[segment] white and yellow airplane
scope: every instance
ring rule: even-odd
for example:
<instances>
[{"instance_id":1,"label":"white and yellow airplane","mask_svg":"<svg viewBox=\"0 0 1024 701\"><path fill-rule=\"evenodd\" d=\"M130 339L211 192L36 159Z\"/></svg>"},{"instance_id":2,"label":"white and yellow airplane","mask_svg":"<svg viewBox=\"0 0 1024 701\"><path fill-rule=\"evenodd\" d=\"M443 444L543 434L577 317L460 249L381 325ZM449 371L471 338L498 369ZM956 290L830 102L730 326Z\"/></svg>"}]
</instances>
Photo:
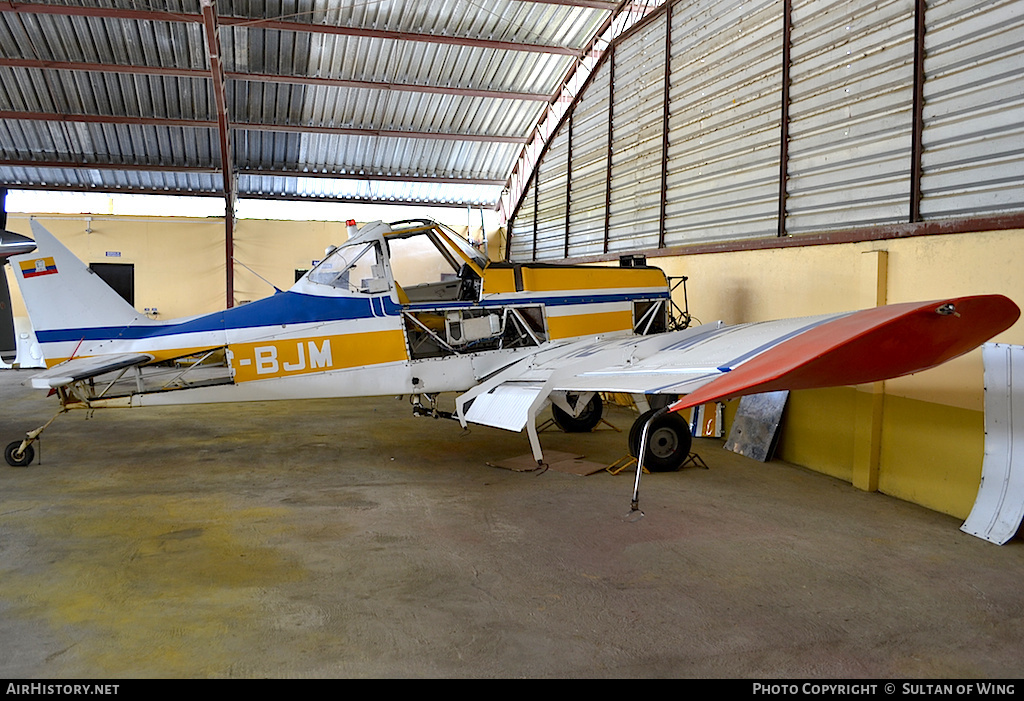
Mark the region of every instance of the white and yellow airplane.
<instances>
[{"instance_id":1,"label":"white and yellow airplane","mask_svg":"<svg viewBox=\"0 0 1024 701\"><path fill-rule=\"evenodd\" d=\"M672 410L750 393L865 383L917 372L971 350L1013 324L1021 312L1009 298L991 295L894 305L850 313L731 326L718 322L680 330L667 330L671 300L667 277L657 268L494 263L446 228L430 221L349 224L349 237L287 291L218 313L170 321L156 321L134 310L37 222L32 222L37 250L10 259L48 368L31 379L32 386L57 393L61 413L70 409L327 397L411 395L415 412L528 433L535 459L544 460L535 419L549 403L558 424L570 431L588 431L601 420L601 392L633 393L642 408L651 395L683 397L668 407L643 413L630 432L630 450L644 467L673 470L685 460L691 447L688 425ZM16 467L30 464L42 426L6 446L5 460ZM452 415L436 410L436 396L443 392L459 392Z\"/></svg>"}]
</instances>

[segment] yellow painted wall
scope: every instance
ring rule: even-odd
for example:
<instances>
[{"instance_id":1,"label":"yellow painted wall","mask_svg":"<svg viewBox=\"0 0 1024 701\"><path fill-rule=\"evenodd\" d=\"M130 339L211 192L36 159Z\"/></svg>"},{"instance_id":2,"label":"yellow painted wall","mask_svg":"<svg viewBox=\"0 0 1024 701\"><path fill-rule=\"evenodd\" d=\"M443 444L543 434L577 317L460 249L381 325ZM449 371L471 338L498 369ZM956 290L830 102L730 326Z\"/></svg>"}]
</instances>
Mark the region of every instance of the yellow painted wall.
<instances>
[{"instance_id":1,"label":"yellow painted wall","mask_svg":"<svg viewBox=\"0 0 1024 701\"><path fill-rule=\"evenodd\" d=\"M1024 276L1020 275L1020 261L1024 256L1024 231L1011 230L857 243L650 259L670 275L687 275L691 314L705 323L720 319L732 323L851 310L871 306L876 295L875 251L887 252L882 296L889 304L971 294L1001 293L1024 307ZM983 418L983 371L980 349L940 367L909 377L879 383L879 387L840 388L792 393L784 420L779 453L780 458L865 486L870 439L872 391L880 391L881 433L879 437L877 487L880 491L962 518L970 512L980 479L984 445ZM993 340L1024 345L1024 321Z\"/></svg>"},{"instance_id":2,"label":"yellow painted wall","mask_svg":"<svg viewBox=\"0 0 1024 701\"><path fill-rule=\"evenodd\" d=\"M135 265L135 305L139 310L155 307L159 310L159 318L172 318L210 312L223 308L225 301L225 263L222 220L192 219L162 220L137 217L79 217L39 215L35 218L85 263L130 263ZM28 217L10 214L7 225L9 230L32 237L31 229ZM14 314L24 316L24 307L13 275L8 271ZM107 253L121 253L116 258Z\"/></svg>"},{"instance_id":3,"label":"yellow painted wall","mask_svg":"<svg viewBox=\"0 0 1024 701\"><path fill-rule=\"evenodd\" d=\"M154 218L123 216L76 216L36 214L35 218L85 263L130 263L135 265L135 306L140 310L156 307L159 319L170 319L217 311L226 307L224 224L222 219ZM293 285L296 270L308 269L323 256L327 246L340 244L347 240L347 228L343 222L246 220L237 220L234 233L235 281L234 302L238 304L269 296L273 291L272 285L285 290ZM7 229L32 237L30 221L27 215L9 214ZM25 316L25 311L13 274L8 272L15 316ZM500 232L490 232L489 237L492 252L500 247ZM453 228L461 235L467 235L467 226ZM108 256L108 252L120 253L119 257ZM471 234L479 236L478 229Z\"/></svg>"}]
</instances>

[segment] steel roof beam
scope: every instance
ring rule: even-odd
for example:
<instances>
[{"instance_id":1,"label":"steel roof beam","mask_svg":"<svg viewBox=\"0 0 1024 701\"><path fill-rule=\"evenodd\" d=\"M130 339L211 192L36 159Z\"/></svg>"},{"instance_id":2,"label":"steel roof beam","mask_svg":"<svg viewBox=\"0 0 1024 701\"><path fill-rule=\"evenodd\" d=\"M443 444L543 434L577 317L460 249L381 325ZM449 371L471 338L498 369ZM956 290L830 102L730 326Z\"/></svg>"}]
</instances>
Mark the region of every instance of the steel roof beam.
<instances>
[{"instance_id":1,"label":"steel roof beam","mask_svg":"<svg viewBox=\"0 0 1024 701\"><path fill-rule=\"evenodd\" d=\"M387 90L501 99L533 101L550 101L549 94L435 86L290 75L264 74L224 71L224 78L228 80L306 85L377 90ZM47 61L36 59L0 57L0 66L8 67L87 72L115 73L208 79L212 76L209 70L201 69L62 61Z\"/></svg>"},{"instance_id":2,"label":"steel roof beam","mask_svg":"<svg viewBox=\"0 0 1024 701\"><path fill-rule=\"evenodd\" d=\"M271 19L251 18L231 16L218 16L219 26L256 27L315 34L325 34L367 37L452 45L459 45L507 51L515 51L580 56L582 52L576 48L559 45L538 44L433 34L326 25ZM0 0L0 12L77 16L144 21L190 23L200 23L206 21L200 16L180 13L119 8L108 8L14 2L9 0ZM558 2L554 4L571 4L583 7L591 7L580 3ZM609 4L614 7L614 3L597 3L605 10Z\"/></svg>"},{"instance_id":3,"label":"steel roof beam","mask_svg":"<svg viewBox=\"0 0 1024 701\"><path fill-rule=\"evenodd\" d=\"M342 173L327 171L307 171L280 169L243 168L235 171L235 179L242 176L271 177L317 178L326 179L450 184L471 185L500 186L505 183L505 179L465 178L442 176L361 173ZM92 162L48 160L0 159L0 167L21 167L26 168L84 170L105 170L216 175L222 171L218 166L158 164L112 162ZM11 185L17 188L27 188L29 185Z\"/></svg>"},{"instance_id":4,"label":"steel roof beam","mask_svg":"<svg viewBox=\"0 0 1024 701\"><path fill-rule=\"evenodd\" d=\"M466 134L447 132L428 132L409 130L395 130L332 126L290 125L277 123L232 122L229 127L233 130L270 131L293 133L325 134L347 136L361 136L492 143L527 143L526 137L496 135ZM218 122L214 120L166 118L162 117L136 117L115 115L63 114L48 112L37 112L0 110L0 119L11 120L112 124L136 126L151 126L218 129Z\"/></svg>"},{"instance_id":5,"label":"steel roof beam","mask_svg":"<svg viewBox=\"0 0 1024 701\"><path fill-rule=\"evenodd\" d=\"M0 167L17 167L47 169L100 170L110 170L148 172L164 172L190 174L202 174L215 175L220 173L221 169L217 166L179 165L111 162L91 162L52 160L0 159Z\"/></svg>"},{"instance_id":6,"label":"steel roof beam","mask_svg":"<svg viewBox=\"0 0 1024 701\"><path fill-rule=\"evenodd\" d=\"M226 307L230 309L234 306L234 242L233 235L235 212L236 183L233 172L234 164L231 148L230 127L227 111L227 102L224 69L221 56L218 21L214 0L201 0L203 23L213 93L216 106L222 175L222 187L225 204L225 229Z\"/></svg>"},{"instance_id":7,"label":"steel roof beam","mask_svg":"<svg viewBox=\"0 0 1024 701\"><path fill-rule=\"evenodd\" d=\"M398 198L378 199L359 197L324 197L280 194L240 194L239 200L269 200L303 202L347 203L358 204L405 204L435 207L451 207L482 206L479 201L461 200L448 202L432 200ZM136 187L106 188L78 185L61 186L61 191L103 194L136 194L165 196L171 194L188 197L223 197L219 190L213 191L198 190L192 191L169 191L165 189ZM24 184L7 185L7 190L25 190L48 191L53 190L53 185L32 183Z\"/></svg>"},{"instance_id":8,"label":"steel roof beam","mask_svg":"<svg viewBox=\"0 0 1024 701\"><path fill-rule=\"evenodd\" d=\"M522 0L525 2L530 2L538 4L547 4L567 6L613 11L616 9L619 3L613 0Z\"/></svg>"}]
</instances>

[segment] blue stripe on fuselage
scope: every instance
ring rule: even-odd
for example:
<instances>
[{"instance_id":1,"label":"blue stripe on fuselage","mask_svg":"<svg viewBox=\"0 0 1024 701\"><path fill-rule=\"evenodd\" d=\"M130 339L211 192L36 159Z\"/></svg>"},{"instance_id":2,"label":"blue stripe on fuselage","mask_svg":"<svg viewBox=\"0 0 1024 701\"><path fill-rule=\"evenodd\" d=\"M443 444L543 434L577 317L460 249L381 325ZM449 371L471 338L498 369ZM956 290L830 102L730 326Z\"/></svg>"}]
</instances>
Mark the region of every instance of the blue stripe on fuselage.
<instances>
[{"instance_id":1,"label":"blue stripe on fuselage","mask_svg":"<svg viewBox=\"0 0 1024 701\"><path fill-rule=\"evenodd\" d=\"M305 323L373 318L370 298L314 296L291 292L281 292L272 296L233 308L173 324L36 331L37 339L42 343L85 340L156 338L171 335ZM397 314L401 307L385 298L385 306L389 314Z\"/></svg>"},{"instance_id":2,"label":"blue stripe on fuselage","mask_svg":"<svg viewBox=\"0 0 1024 701\"><path fill-rule=\"evenodd\" d=\"M380 299L386 316L398 316L404 306L394 303L389 296L371 297L324 297L285 291L269 297L226 310L176 323L153 325L50 330L35 331L39 343L49 343L88 340L120 339L133 340L212 331L374 318L373 299ZM657 293L563 295L555 297L500 298L471 302L421 303L405 306L411 311L518 305L543 304L549 306L616 302L670 297L667 292Z\"/></svg>"}]
</instances>

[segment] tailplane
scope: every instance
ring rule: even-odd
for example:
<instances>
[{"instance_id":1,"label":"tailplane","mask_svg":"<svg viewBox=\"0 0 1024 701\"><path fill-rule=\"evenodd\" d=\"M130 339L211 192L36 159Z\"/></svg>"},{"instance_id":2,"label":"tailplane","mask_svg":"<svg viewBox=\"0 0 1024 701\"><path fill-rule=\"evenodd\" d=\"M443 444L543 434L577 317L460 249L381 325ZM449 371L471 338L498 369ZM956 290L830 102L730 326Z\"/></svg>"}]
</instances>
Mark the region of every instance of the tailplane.
<instances>
[{"instance_id":1,"label":"tailplane","mask_svg":"<svg viewBox=\"0 0 1024 701\"><path fill-rule=\"evenodd\" d=\"M152 320L138 312L62 244L38 222L32 221L32 230L36 243L36 250L28 254L10 258L11 263L33 327L42 342L46 332L57 331L73 332L81 330L83 339L88 329L151 324Z\"/></svg>"}]
</instances>

